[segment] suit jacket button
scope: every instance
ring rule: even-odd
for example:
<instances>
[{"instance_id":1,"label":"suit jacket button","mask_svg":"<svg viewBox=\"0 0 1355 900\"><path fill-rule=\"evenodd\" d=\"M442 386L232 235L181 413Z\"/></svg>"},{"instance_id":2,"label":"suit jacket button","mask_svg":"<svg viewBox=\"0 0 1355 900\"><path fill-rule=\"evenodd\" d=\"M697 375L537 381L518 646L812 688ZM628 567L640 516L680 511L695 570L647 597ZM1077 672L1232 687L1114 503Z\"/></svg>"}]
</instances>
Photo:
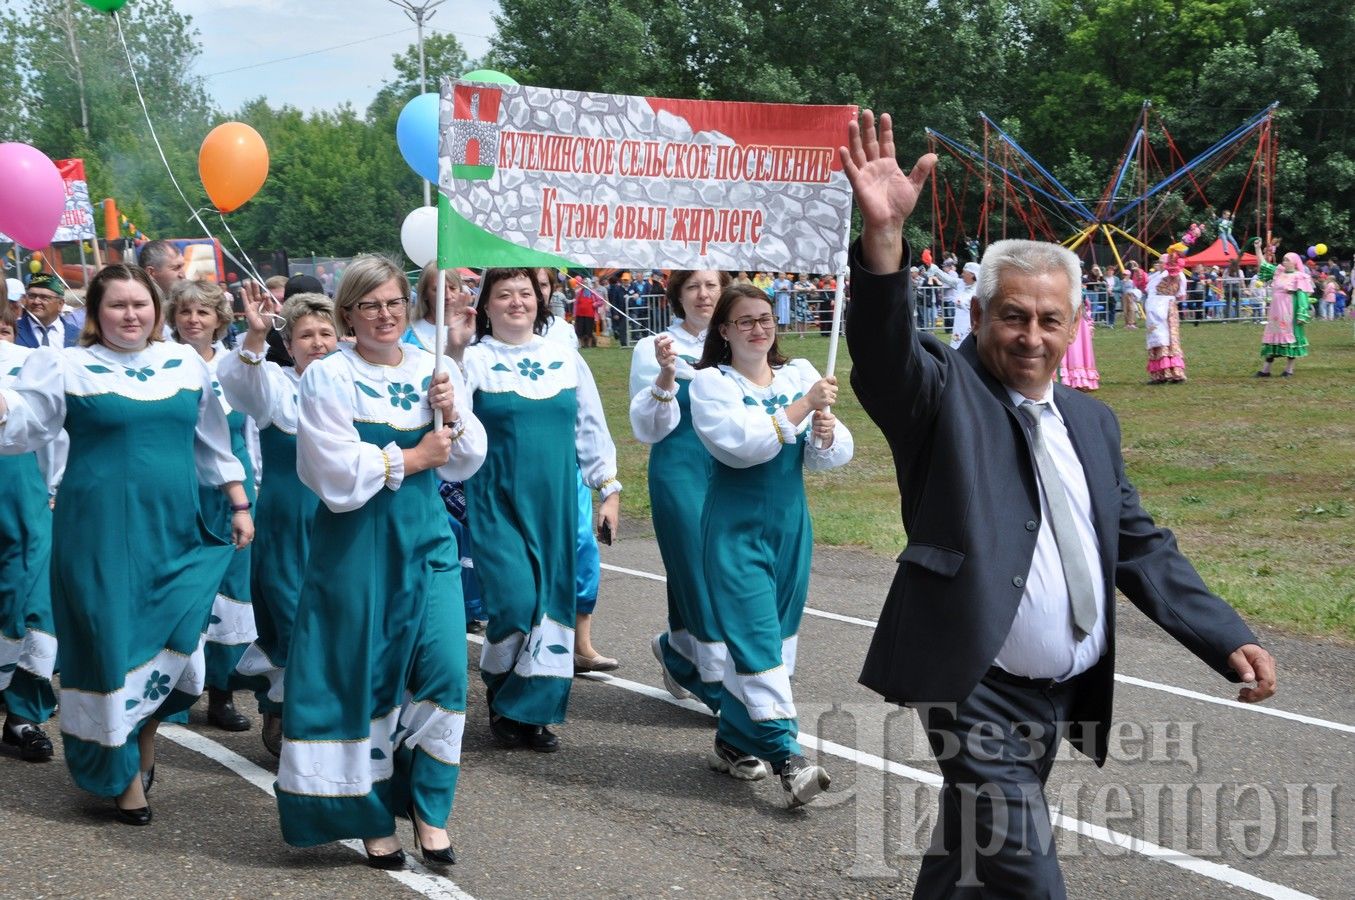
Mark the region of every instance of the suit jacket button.
<instances>
[{"instance_id":1,"label":"suit jacket button","mask_svg":"<svg viewBox=\"0 0 1355 900\"><path fill-rule=\"evenodd\" d=\"M1038 527L1038 523L1034 520L1030 520L1025 523L1025 529L1030 532L1036 531Z\"/></svg>"},{"instance_id":2,"label":"suit jacket button","mask_svg":"<svg viewBox=\"0 0 1355 900\"><path fill-rule=\"evenodd\" d=\"M1021 588L1024 586L1024 580L1021 576L1017 576L1012 579L1012 583L1014 587Z\"/></svg>"}]
</instances>

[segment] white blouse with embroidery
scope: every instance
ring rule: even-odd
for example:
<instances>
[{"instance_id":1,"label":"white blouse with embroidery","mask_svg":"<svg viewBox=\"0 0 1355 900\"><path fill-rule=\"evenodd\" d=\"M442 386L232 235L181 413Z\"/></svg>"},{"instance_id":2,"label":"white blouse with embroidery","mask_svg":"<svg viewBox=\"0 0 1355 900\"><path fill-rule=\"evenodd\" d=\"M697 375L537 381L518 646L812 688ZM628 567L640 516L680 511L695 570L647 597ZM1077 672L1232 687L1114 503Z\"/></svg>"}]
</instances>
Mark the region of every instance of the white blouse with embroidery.
<instances>
[{"instance_id":1,"label":"white blouse with embroidery","mask_svg":"<svg viewBox=\"0 0 1355 900\"><path fill-rule=\"evenodd\" d=\"M404 479L403 450L393 441L381 447L363 440L357 428L359 422L386 425L400 431L419 431L428 426L434 416L426 398L434 368L433 354L403 343L401 362L393 367L364 361L353 344L341 343L334 353L308 366L300 382L297 459L299 478L334 512L356 511L381 489L398 490ZM445 357L443 367L450 375L457 421L448 423L454 437L449 461L435 471L445 481L462 481L477 472L486 454L486 431L471 410L470 395L456 365Z\"/></svg>"},{"instance_id":2,"label":"white blouse with embroidery","mask_svg":"<svg viewBox=\"0 0 1355 900\"><path fill-rule=\"evenodd\" d=\"M266 359L266 354L256 354L241 348L223 357L217 369L217 377L228 403L251 417L260 429L272 426L294 436L298 428L300 376L292 366L284 368Z\"/></svg>"},{"instance_id":3,"label":"white blouse with embroidery","mask_svg":"<svg viewBox=\"0 0 1355 900\"><path fill-rule=\"evenodd\" d=\"M630 375L630 419L635 437L645 444L655 444L667 437L680 423L680 410L674 399L676 393L661 390L654 383L660 372L655 346L656 336L648 336L637 343L633 354ZM674 349L677 353L676 379L690 381L695 375L694 365L702 355L706 332L694 337L683 327L680 320L674 320L664 333L673 339Z\"/></svg>"},{"instance_id":4,"label":"white blouse with embroidery","mask_svg":"<svg viewBox=\"0 0 1355 900\"><path fill-rule=\"evenodd\" d=\"M607 427L601 401L591 371L577 351L536 335L522 345L510 345L487 336L467 348L462 360L469 392L514 393L528 400L547 400L564 390L575 389L577 404L575 443L577 459L585 483L605 497L622 489L617 477L616 449Z\"/></svg>"},{"instance_id":5,"label":"white blouse with embroidery","mask_svg":"<svg viewBox=\"0 0 1355 900\"><path fill-rule=\"evenodd\" d=\"M64 473L69 447L69 440L64 430L53 441L38 449L36 453L40 469L50 493L55 493ZM6 341L0 341L0 388L10 387L17 379L24 363L34 350Z\"/></svg>"},{"instance_id":6,"label":"white blouse with embroidery","mask_svg":"<svg viewBox=\"0 0 1355 900\"><path fill-rule=\"evenodd\" d=\"M171 342L155 342L135 353L118 352L98 344L89 347L41 348L30 355L12 387L1 391L9 411L0 428L0 453L14 454L34 451L57 437L66 419L66 395L88 397L112 394L140 401L164 401L185 390L200 390L194 446L194 462L199 483L212 487L244 480L243 468L232 454L229 431L222 405L214 394L211 373L197 352L187 346Z\"/></svg>"},{"instance_id":7,"label":"white blouse with embroidery","mask_svg":"<svg viewBox=\"0 0 1355 900\"><path fill-rule=\"evenodd\" d=\"M757 386L727 365L697 371L690 390L694 426L703 444L719 462L735 468L747 468L768 462L812 425L813 415L807 415L798 426L792 424L785 412L785 407L802 397L821 377L813 365L804 359L794 359L785 365L774 369L772 383L765 387ZM816 447L811 435L807 440L804 453L804 467L812 471L829 470L846 464L853 455L853 438L840 419L835 426L833 443L825 451Z\"/></svg>"}]
</instances>

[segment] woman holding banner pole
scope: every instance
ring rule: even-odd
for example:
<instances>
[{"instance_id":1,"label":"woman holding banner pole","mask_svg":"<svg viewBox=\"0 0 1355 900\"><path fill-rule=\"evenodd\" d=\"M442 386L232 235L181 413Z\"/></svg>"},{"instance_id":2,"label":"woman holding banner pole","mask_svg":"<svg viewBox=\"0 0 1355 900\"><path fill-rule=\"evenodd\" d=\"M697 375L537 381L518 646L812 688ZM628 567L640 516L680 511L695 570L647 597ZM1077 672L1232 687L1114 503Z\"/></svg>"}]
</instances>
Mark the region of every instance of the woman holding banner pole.
<instances>
[{"instance_id":1,"label":"woman holding banner pole","mask_svg":"<svg viewBox=\"0 0 1355 900\"><path fill-rule=\"evenodd\" d=\"M838 392L835 376L821 377L808 361L787 359L778 349L772 301L755 287L732 285L724 290L716 307L691 387L691 412L696 433L715 460L702 520L706 581L716 619L728 653L715 750L707 759L713 769L729 770L722 744L766 761L780 780L790 808L803 805L830 785L828 773L801 756L790 678L795 668L799 625L807 598L813 537L801 470L823 471L845 465L854 453L851 433L828 411Z\"/></svg>"},{"instance_id":2,"label":"woman holding banner pole","mask_svg":"<svg viewBox=\"0 0 1355 900\"><path fill-rule=\"evenodd\" d=\"M482 470L467 482L468 513L476 528L476 565L489 618L480 663L489 701L491 730L501 745L554 753L560 742L549 726L564 722L574 668L576 585L577 472L602 497L594 520L607 534L616 535L621 485L616 477L616 454L593 377L578 352L542 338L549 313L532 268L486 269L476 315L476 341L463 354L467 385L488 434L489 452Z\"/></svg>"},{"instance_id":3,"label":"woman holding banner pole","mask_svg":"<svg viewBox=\"0 0 1355 900\"><path fill-rule=\"evenodd\" d=\"M434 356L401 342L407 314L407 282L400 267L384 257L361 256L347 267L336 301L338 331L355 339L308 368L301 382L297 450L298 475L322 500L312 531L311 550L298 606L286 672L282 751L276 790L284 840L297 847L350 838L363 838L371 867L397 870L405 859L395 835L394 815L408 812L425 862L442 865L456 862L446 830L458 778L466 694L466 663L459 555L436 489L436 480L464 480L477 470L485 455L485 431L468 408L459 370L449 363L436 370Z\"/></svg>"},{"instance_id":4,"label":"woman holding banner pole","mask_svg":"<svg viewBox=\"0 0 1355 900\"><path fill-rule=\"evenodd\" d=\"M644 338L635 346L630 373L630 418L635 438L650 446L648 479L654 528L667 575L668 629L652 639L651 645L669 691L679 699L695 696L713 712L719 712L723 691L721 685L727 654L716 624L703 573L701 522L713 463L692 427L690 388L719 294L731 282L727 272L684 270L671 273L666 291L668 303L677 319L661 334ZM750 780L766 776L759 759L725 747L733 776Z\"/></svg>"}]
</instances>

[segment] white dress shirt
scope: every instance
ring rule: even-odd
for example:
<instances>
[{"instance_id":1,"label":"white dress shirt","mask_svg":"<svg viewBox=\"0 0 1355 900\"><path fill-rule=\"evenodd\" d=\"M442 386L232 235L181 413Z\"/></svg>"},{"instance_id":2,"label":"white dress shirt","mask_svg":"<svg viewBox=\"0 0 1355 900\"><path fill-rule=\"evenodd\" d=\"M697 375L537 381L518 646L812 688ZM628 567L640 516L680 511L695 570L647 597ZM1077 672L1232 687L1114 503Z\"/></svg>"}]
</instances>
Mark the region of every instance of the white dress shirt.
<instances>
[{"instance_id":1,"label":"white dress shirt","mask_svg":"<svg viewBox=\"0 0 1355 900\"><path fill-rule=\"evenodd\" d=\"M1106 601L1099 547L1091 515L1090 495L1084 472L1054 399L1052 383L1043 398L1049 405L1041 412L1040 425L1043 442L1061 477L1091 578L1098 615L1092 631L1078 640L1072 622L1071 603L1045 496L1046 485L1040 484L1041 519L1035 549L1018 610L1006 640L994 661L996 665L1012 674L1031 678L1065 680L1089 670L1107 649ZM1020 406L1027 398L1008 388L1013 403Z\"/></svg>"},{"instance_id":2,"label":"white dress shirt","mask_svg":"<svg viewBox=\"0 0 1355 900\"><path fill-rule=\"evenodd\" d=\"M45 325L35 316L30 312L25 312L39 347L46 347L63 348L65 344L65 331L63 319L59 314L50 325Z\"/></svg>"}]
</instances>

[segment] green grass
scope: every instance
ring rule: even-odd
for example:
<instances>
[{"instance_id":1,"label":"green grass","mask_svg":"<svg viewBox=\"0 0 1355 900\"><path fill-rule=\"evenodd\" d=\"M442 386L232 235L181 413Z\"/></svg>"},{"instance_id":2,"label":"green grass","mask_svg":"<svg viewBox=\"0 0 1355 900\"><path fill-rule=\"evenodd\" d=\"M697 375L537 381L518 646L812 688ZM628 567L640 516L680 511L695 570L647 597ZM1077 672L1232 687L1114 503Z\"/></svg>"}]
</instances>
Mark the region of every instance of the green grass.
<instances>
[{"instance_id":1,"label":"green grass","mask_svg":"<svg viewBox=\"0 0 1355 900\"><path fill-rule=\"evenodd\" d=\"M1123 427L1123 449L1129 475L1141 492L1144 505L1160 524L1171 528L1210 586L1252 620L1293 632L1355 639L1355 341L1349 321L1310 323L1311 356L1298 361L1296 378L1254 379L1261 328L1249 325L1183 325L1182 338L1190 382L1182 386L1147 387L1143 331L1097 329L1095 347L1103 388L1095 394L1117 413ZM893 557L904 544L892 461L883 438L861 409L845 380L851 367L844 343L838 357L843 387L835 413L852 429L856 442L855 458L846 468L806 478L817 539L822 544L859 547ZM599 386L618 447L624 517L647 519L646 449L629 434L627 387L630 351L603 347L585 353ZM828 343L819 337L782 337L783 351L810 359L823 369Z\"/></svg>"}]
</instances>

